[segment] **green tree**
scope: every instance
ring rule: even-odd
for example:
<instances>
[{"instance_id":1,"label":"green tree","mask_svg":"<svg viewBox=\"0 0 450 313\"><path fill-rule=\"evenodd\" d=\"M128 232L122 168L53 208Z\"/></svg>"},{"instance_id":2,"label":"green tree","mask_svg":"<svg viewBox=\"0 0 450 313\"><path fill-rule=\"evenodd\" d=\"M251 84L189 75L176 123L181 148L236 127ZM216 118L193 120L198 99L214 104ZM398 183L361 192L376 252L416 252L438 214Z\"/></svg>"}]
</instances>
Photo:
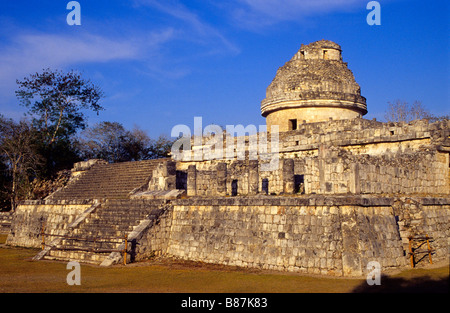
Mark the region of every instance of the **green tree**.
<instances>
[{"instance_id":1,"label":"green tree","mask_svg":"<svg viewBox=\"0 0 450 313\"><path fill-rule=\"evenodd\" d=\"M38 150L45 160L38 172L40 178L47 179L56 175L58 171L72 167L73 163L79 160L77 152L74 148L72 140L77 131L85 129L87 125L87 118L84 111L89 110L97 113L104 109L99 103L103 96L102 89L82 77L78 72L72 71L65 73L56 70L46 69L40 73L36 73L17 81L18 87L16 94L20 104L28 108L27 115L32 116L32 123L40 135Z\"/></svg>"},{"instance_id":2,"label":"green tree","mask_svg":"<svg viewBox=\"0 0 450 313\"><path fill-rule=\"evenodd\" d=\"M135 161L167 157L173 142L168 139L164 136L160 136L157 140L153 140L141 129L136 126L131 131L124 128L122 124L115 122L106 122L97 123L94 127L88 128L82 132L78 140L78 146L83 159L94 159L96 158L103 159L111 163L130 161Z\"/></svg>"},{"instance_id":3,"label":"green tree","mask_svg":"<svg viewBox=\"0 0 450 313\"><path fill-rule=\"evenodd\" d=\"M170 139L166 136L164 135L160 135L157 140L153 140L150 148L149 159L166 158L170 156L171 148L175 141Z\"/></svg>"},{"instance_id":4,"label":"green tree","mask_svg":"<svg viewBox=\"0 0 450 313\"><path fill-rule=\"evenodd\" d=\"M137 129L132 132L125 129L122 124L115 122L102 122L97 124L93 127L89 128L82 132L82 136L78 140L81 153L84 159L100 158L112 163L130 161L135 161L144 159L148 152L148 147L150 140L145 133Z\"/></svg>"},{"instance_id":5,"label":"green tree","mask_svg":"<svg viewBox=\"0 0 450 313\"><path fill-rule=\"evenodd\" d=\"M102 90L97 86L82 77L79 73L72 71L65 73L49 69L45 69L42 73L36 73L17 81L19 88L16 93L21 105L23 105L29 109L28 114L32 116L34 125L43 135L43 140L46 145L50 145L62 139L67 139L78 131L77 130L86 128L86 117L82 110L91 110L98 113L103 107L99 103L103 96Z\"/></svg>"}]
</instances>

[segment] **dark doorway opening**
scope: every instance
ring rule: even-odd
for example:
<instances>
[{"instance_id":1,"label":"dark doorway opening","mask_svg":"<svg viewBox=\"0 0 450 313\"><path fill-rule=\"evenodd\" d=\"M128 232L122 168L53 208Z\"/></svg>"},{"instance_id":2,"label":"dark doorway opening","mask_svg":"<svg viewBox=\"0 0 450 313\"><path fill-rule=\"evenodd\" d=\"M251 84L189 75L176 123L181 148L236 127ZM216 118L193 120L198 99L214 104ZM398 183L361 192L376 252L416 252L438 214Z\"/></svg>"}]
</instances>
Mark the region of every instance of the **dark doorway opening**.
<instances>
[{"instance_id":1,"label":"dark doorway opening","mask_svg":"<svg viewBox=\"0 0 450 313\"><path fill-rule=\"evenodd\" d=\"M289 122L289 129L292 130L297 130L297 120L295 119L290 119Z\"/></svg>"},{"instance_id":2,"label":"dark doorway opening","mask_svg":"<svg viewBox=\"0 0 450 313\"><path fill-rule=\"evenodd\" d=\"M262 193L268 194L269 192L269 180L266 178L262 180Z\"/></svg>"},{"instance_id":3,"label":"dark doorway opening","mask_svg":"<svg viewBox=\"0 0 450 313\"><path fill-rule=\"evenodd\" d=\"M305 193L304 186L304 175L294 175L294 192L297 193L303 194Z\"/></svg>"},{"instance_id":4,"label":"dark doorway opening","mask_svg":"<svg viewBox=\"0 0 450 313\"><path fill-rule=\"evenodd\" d=\"M231 186L232 192L232 196L237 196L238 192L238 180L233 180Z\"/></svg>"}]
</instances>

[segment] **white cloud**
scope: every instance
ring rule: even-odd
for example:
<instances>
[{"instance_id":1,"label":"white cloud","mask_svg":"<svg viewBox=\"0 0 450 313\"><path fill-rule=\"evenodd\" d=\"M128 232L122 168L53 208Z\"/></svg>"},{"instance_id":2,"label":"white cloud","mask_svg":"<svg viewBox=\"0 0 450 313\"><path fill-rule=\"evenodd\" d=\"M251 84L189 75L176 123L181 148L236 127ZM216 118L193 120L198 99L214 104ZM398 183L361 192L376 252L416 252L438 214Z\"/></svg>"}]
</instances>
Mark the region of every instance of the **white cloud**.
<instances>
[{"instance_id":1,"label":"white cloud","mask_svg":"<svg viewBox=\"0 0 450 313\"><path fill-rule=\"evenodd\" d=\"M177 30L183 39L200 43L208 47L207 53L215 53L222 52L234 54L238 54L241 50L239 48L224 36L220 30L203 21L199 16L185 6L178 0L170 1L142 0L135 0L134 2L135 6L141 6L153 8L180 21L184 24L184 27Z\"/></svg>"},{"instance_id":2,"label":"white cloud","mask_svg":"<svg viewBox=\"0 0 450 313\"><path fill-rule=\"evenodd\" d=\"M345 11L359 7L364 8L369 0L285 0L281 1L273 0L235 0L235 6L232 10L232 14L235 19L241 26L251 28L259 28L275 24L279 22L296 20L300 21L304 18L315 15L324 13Z\"/></svg>"},{"instance_id":3,"label":"white cloud","mask_svg":"<svg viewBox=\"0 0 450 313\"><path fill-rule=\"evenodd\" d=\"M101 63L122 60L136 60L146 58L149 54L156 53L161 45L173 37L173 32L170 28L158 33L151 33L144 36L113 40L104 36L88 34L78 35L79 36L41 33L26 33L17 35L10 41L6 47L0 47L0 93L3 97L7 93L10 97L15 87L15 81L44 68L58 68L72 66L83 63Z\"/></svg>"}]
</instances>

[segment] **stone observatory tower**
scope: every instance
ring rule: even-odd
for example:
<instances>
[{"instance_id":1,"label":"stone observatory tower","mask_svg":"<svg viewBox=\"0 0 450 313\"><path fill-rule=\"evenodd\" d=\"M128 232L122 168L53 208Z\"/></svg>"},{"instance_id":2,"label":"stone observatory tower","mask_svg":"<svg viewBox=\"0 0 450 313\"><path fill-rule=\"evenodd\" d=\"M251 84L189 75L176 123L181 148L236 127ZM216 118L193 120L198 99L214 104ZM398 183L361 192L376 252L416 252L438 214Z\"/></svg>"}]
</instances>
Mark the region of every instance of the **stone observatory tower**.
<instances>
[{"instance_id":1,"label":"stone observatory tower","mask_svg":"<svg viewBox=\"0 0 450 313\"><path fill-rule=\"evenodd\" d=\"M272 125L279 125L279 131L296 130L299 124L326 121L333 119L350 119L360 117L367 113L366 100L361 94L360 87L356 82L353 74L342 59L341 48L338 44L327 40L322 40L306 45L302 44L300 49L291 60L278 70L274 79L267 89L266 97L261 104L262 116L266 117L266 122L269 131Z\"/></svg>"}]
</instances>

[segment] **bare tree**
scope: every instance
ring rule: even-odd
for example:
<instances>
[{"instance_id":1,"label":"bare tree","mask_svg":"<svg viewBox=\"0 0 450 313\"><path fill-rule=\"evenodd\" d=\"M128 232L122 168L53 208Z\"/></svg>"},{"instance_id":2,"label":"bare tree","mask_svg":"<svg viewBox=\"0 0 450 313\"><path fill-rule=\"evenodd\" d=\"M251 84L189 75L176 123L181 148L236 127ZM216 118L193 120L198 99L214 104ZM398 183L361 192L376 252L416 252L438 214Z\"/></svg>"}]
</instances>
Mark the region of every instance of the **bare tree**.
<instances>
[{"instance_id":1,"label":"bare tree","mask_svg":"<svg viewBox=\"0 0 450 313\"><path fill-rule=\"evenodd\" d=\"M385 113L385 117L388 122L409 122L414 120L425 119L430 119L434 117L431 114L424 106L421 101L415 101L411 106L409 103L399 100L394 101L396 102L388 102L389 106L387 111Z\"/></svg>"},{"instance_id":2,"label":"bare tree","mask_svg":"<svg viewBox=\"0 0 450 313\"><path fill-rule=\"evenodd\" d=\"M402 102L401 100L397 100L394 102L388 102L389 106L387 111L385 113L385 117L388 122L405 122L409 121L409 106L407 102Z\"/></svg>"},{"instance_id":3,"label":"bare tree","mask_svg":"<svg viewBox=\"0 0 450 313\"><path fill-rule=\"evenodd\" d=\"M40 164L41 161L35 145L36 141L36 132L29 123L25 121L21 121L17 123L10 119L6 119L0 116L0 152L10 175L12 181L9 192L10 196L12 210L14 211L19 200L20 195L28 181L29 174L35 171L36 167Z\"/></svg>"},{"instance_id":4,"label":"bare tree","mask_svg":"<svg viewBox=\"0 0 450 313\"><path fill-rule=\"evenodd\" d=\"M112 163L130 161L136 161L150 159L163 158L169 155L173 141L162 135L156 140L150 138L143 130L136 126L131 131L124 128L122 124L115 122L109 122L105 121L97 124L93 127L88 128L82 132L77 141L79 151L83 159L100 158Z\"/></svg>"},{"instance_id":5,"label":"bare tree","mask_svg":"<svg viewBox=\"0 0 450 313\"><path fill-rule=\"evenodd\" d=\"M410 107L410 120L417 120L422 119L429 118L431 117L431 113L425 108L421 101L417 101L417 99Z\"/></svg>"}]
</instances>

